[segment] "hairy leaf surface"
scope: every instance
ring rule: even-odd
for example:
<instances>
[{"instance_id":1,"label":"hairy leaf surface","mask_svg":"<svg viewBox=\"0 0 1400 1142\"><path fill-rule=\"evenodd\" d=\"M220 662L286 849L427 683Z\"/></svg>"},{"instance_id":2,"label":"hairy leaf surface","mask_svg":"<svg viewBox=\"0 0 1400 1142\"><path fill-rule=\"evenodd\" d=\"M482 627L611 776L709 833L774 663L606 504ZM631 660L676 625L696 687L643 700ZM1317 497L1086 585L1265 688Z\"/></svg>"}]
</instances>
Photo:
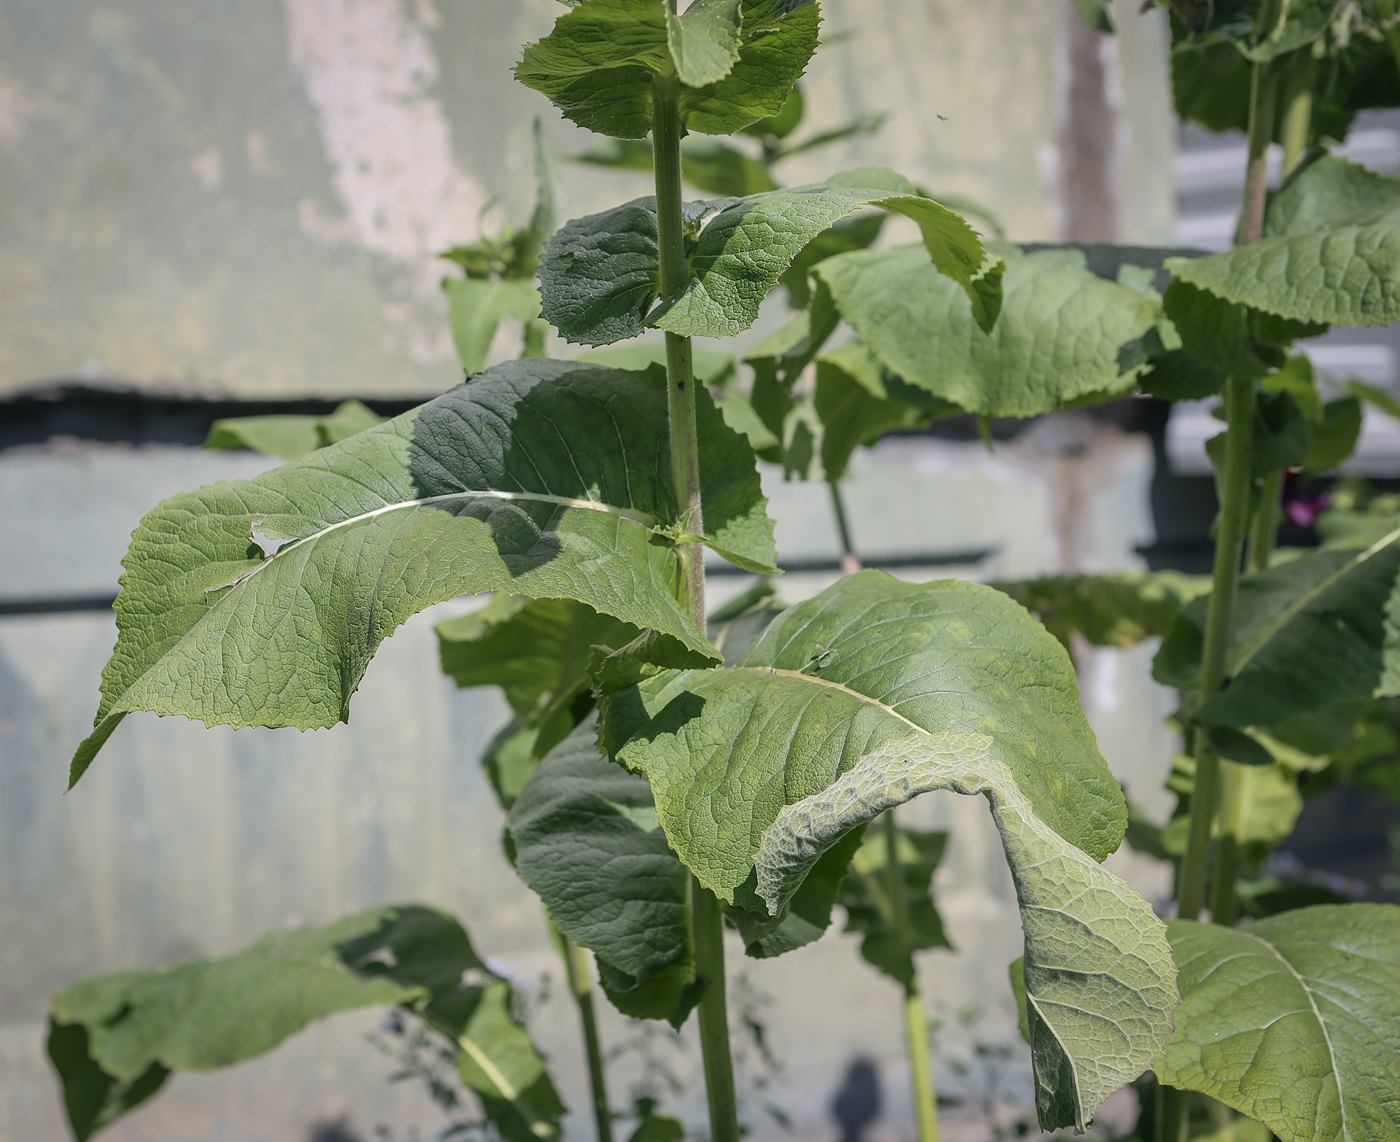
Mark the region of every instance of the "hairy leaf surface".
<instances>
[{"instance_id":1,"label":"hairy leaf surface","mask_svg":"<svg viewBox=\"0 0 1400 1142\"><path fill-rule=\"evenodd\" d=\"M1354 538L1314 550L1262 573L1241 577L1225 670L1231 679L1229 687L1206 702L1195 715L1199 721L1220 725L1270 727L1299 714L1347 700L1400 693L1400 659L1394 632L1397 612L1395 583L1400 567L1400 530L1377 538ZM1166 638L1154 663L1154 677L1166 684L1189 688L1197 685L1208 595L1188 603Z\"/></svg>"},{"instance_id":2,"label":"hairy leaf surface","mask_svg":"<svg viewBox=\"0 0 1400 1142\"><path fill-rule=\"evenodd\" d=\"M1378 175L1340 159L1323 155L1299 170L1271 202L1264 237L1257 242L1227 252L1199 258L1170 260L1167 264L1173 275L1221 298L1293 321L1348 325L1388 323L1400 317L1400 180Z\"/></svg>"},{"instance_id":3,"label":"hairy leaf surface","mask_svg":"<svg viewBox=\"0 0 1400 1142\"><path fill-rule=\"evenodd\" d=\"M878 572L862 572L778 616L736 666L705 671L652 668L622 654L607 661L600 676L601 744L624 764L648 775L667 839L703 884L727 901L753 875L756 894L775 913L791 900L818 859L855 827L920 793L941 789L989 795L1016 882L1026 935L1028 985L1034 1006L1038 1111L1044 1128L1085 1124L1102 1098L1148 1065L1167 1033L1175 994L1164 930L1141 898L1095 863L1120 842L1126 817L1120 792L1099 755L1077 699L1073 670L1063 648L999 591L966 583L904 584Z\"/></svg>"},{"instance_id":4,"label":"hairy leaf surface","mask_svg":"<svg viewBox=\"0 0 1400 1142\"><path fill-rule=\"evenodd\" d=\"M79 982L53 998L50 1051L60 1071L75 1132L82 1139L132 1105L102 1104L97 1114L88 1116L105 1084L128 1091L145 1080L148 1098L170 1071L205 1071L229 1066L265 1053L314 1020L358 1008L395 1004L407 1007L460 1046L459 1075L482 1099L492 1120L511 1142L557 1137L564 1108L529 1037L509 1014L509 984L490 973L456 920L426 907L379 908L321 928L273 934L233 956L191 961L168 968L120 973Z\"/></svg>"},{"instance_id":5,"label":"hairy leaf surface","mask_svg":"<svg viewBox=\"0 0 1400 1142\"><path fill-rule=\"evenodd\" d=\"M144 710L196 718L209 724L327 726L346 718L351 697L380 641L417 610L460 594L500 589L541 598L573 598L626 623L654 628L698 650L708 646L675 600L679 555L657 530L677 521L667 442L666 397L659 372L637 374L579 363L531 360L505 364L399 418L251 480L219 484L166 500L145 518L134 534L117 605L119 641L105 672L96 728L74 757L75 781L126 712ZM759 570L772 564L771 531L748 443L729 429L703 390L698 397L706 539L729 558Z\"/></svg>"},{"instance_id":6,"label":"hairy leaf surface","mask_svg":"<svg viewBox=\"0 0 1400 1142\"><path fill-rule=\"evenodd\" d=\"M814 268L815 275L829 286L838 309L873 354L906 381L972 412L1025 417L1058 408L1077 397L1130 390L1147 357L1143 337L1155 334L1162 303L1154 294L1102 278L1057 250L1020 254L1010 247L994 247L1006 256L1001 313L989 337L981 332L965 293L949 278L937 272L916 246L891 250L854 252L827 259Z\"/></svg>"},{"instance_id":7,"label":"hairy leaf surface","mask_svg":"<svg viewBox=\"0 0 1400 1142\"><path fill-rule=\"evenodd\" d=\"M1285 1142L1337 1139L1355 1142L1389 1142L1400 1135L1400 907L1387 904L1350 904L1303 908L1264 919L1243 931L1190 921L1174 921L1169 929L1183 1001L1176 1017L1176 1028L1156 1069L1161 1083L1202 1092L1262 1121Z\"/></svg>"}]
</instances>

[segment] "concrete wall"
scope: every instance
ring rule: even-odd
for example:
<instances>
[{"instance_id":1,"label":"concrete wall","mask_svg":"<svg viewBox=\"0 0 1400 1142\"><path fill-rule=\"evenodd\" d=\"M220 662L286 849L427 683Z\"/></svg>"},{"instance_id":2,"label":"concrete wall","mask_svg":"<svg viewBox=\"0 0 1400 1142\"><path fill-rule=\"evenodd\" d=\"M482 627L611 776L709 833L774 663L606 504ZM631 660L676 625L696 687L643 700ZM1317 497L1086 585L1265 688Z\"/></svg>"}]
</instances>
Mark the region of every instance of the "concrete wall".
<instances>
[{"instance_id":1,"label":"concrete wall","mask_svg":"<svg viewBox=\"0 0 1400 1142\"><path fill-rule=\"evenodd\" d=\"M530 122L540 115L559 154L579 153L591 140L509 75L521 42L545 33L560 9L554 0L104 0L0 1L0 393L52 379L88 378L247 395L431 394L459 376L443 317L437 252L527 213L531 199ZM1067 4L1050 0L830 0L824 8L826 35L850 34L818 55L807 84L813 130L879 111L890 116L880 134L793 160L781 173L791 183L860 163L892 164L936 191L970 196L990 208L1018 240L1052 239L1060 229L1056 174L1065 104ZM1112 160L1126 241L1164 241L1170 224L1169 118L1160 12L1139 19L1132 0L1120 0L1122 36L1106 43L1108 96L1120 116ZM645 180L568 164L563 210L578 216L646 191Z\"/></svg>"}]
</instances>

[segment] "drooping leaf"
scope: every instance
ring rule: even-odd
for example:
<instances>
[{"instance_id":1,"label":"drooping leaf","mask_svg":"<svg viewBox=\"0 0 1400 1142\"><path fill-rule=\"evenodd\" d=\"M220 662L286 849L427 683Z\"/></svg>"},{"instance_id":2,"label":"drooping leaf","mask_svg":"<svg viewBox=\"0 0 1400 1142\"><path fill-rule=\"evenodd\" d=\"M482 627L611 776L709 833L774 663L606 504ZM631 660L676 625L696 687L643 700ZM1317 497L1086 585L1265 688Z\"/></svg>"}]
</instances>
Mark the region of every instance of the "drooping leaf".
<instances>
[{"instance_id":1,"label":"drooping leaf","mask_svg":"<svg viewBox=\"0 0 1400 1142\"><path fill-rule=\"evenodd\" d=\"M1204 1093L1264 1122L1284 1142L1314 1142L1321 1139L1380 1142L1400 1135L1400 907L1380 903L1308 907L1261 920L1245 931L1190 921L1174 921L1169 928L1182 997L1174 1031L1155 1070L1161 1083Z\"/></svg>"},{"instance_id":2,"label":"drooping leaf","mask_svg":"<svg viewBox=\"0 0 1400 1142\"><path fill-rule=\"evenodd\" d=\"M210 724L328 726L346 718L350 698L379 642L416 611L464 593L503 589L540 598L573 598L638 627L652 627L701 651L708 645L675 601L679 556L658 530L677 522L667 442L666 397L659 373L628 373L582 363L530 360L503 365L399 418L253 479L216 485L166 500L145 518L134 534L117 608L120 636L106 671L95 731L77 750L72 777L77 779L126 712L178 713ZM725 425L704 390L697 394L707 543L753 570L772 566L771 529L748 444Z\"/></svg>"},{"instance_id":3,"label":"drooping leaf","mask_svg":"<svg viewBox=\"0 0 1400 1142\"><path fill-rule=\"evenodd\" d=\"M624 652L605 662L599 675L600 743L623 764L647 774L669 842L703 884L727 901L753 876L756 894L775 913L790 901L817 860L853 828L920 793L941 789L989 795L1022 904L1040 1122L1044 1128L1086 1124L1101 1099L1147 1065L1166 1036L1175 994L1164 932L1145 901L1095 863L1121 840L1126 816L1120 791L1099 755L1077 699L1072 666L1062 647L1001 592L967 583L904 584L878 572L861 572L775 619L736 666L703 671L656 668Z\"/></svg>"},{"instance_id":4,"label":"drooping leaf","mask_svg":"<svg viewBox=\"0 0 1400 1142\"><path fill-rule=\"evenodd\" d=\"M1153 573L1130 571L1097 576L1060 576L1015 582L993 583L1028 609L1067 647L1072 634L1081 634L1091 645L1127 648L1151 637L1163 637L1186 602L1210 589L1210 578L1167 571Z\"/></svg>"},{"instance_id":5,"label":"drooping leaf","mask_svg":"<svg viewBox=\"0 0 1400 1142\"><path fill-rule=\"evenodd\" d=\"M626 992L643 986L664 969L694 972L688 916L689 873L667 846L647 782L598 754L595 726L589 718L542 760L511 809L510 824L520 876L541 898L561 931L594 954L627 982ZM663 1016L679 1027L700 997L693 986L679 995L680 1005Z\"/></svg>"},{"instance_id":6,"label":"drooping leaf","mask_svg":"<svg viewBox=\"0 0 1400 1142\"><path fill-rule=\"evenodd\" d=\"M459 923L444 914L418 905L375 909L325 927L269 935L237 955L95 978L71 986L52 1000L50 1050L69 1095L74 1129L81 1139L154 1092L165 1072L214 1070L262 1055L313 1021L344 1011L393 1004L404 1006L450 1037L461 1049L460 1077L480 1095L493 1120L508 1139L557 1138L564 1108L529 1037L509 1016L509 984L495 977L477 955ZM110 1092L97 1115L87 1113L101 1082L110 1082Z\"/></svg>"},{"instance_id":7,"label":"drooping leaf","mask_svg":"<svg viewBox=\"0 0 1400 1142\"><path fill-rule=\"evenodd\" d=\"M679 79L685 86L693 88L718 83L728 75L739 59L742 40L741 29L740 0L694 0L679 17L668 12L666 17L669 49Z\"/></svg>"},{"instance_id":8,"label":"drooping leaf","mask_svg":"<svg viewBox=\"0 0 1400 1142\"><path fill-rule=\"evenodd\" d=\"M478 373L485 367L488 352L503 318L510 316L523 324L540 317L540 298L534 286L529 281L498 281L475 278L445 279L443 287L448 299L450 325L458 354L467 375Z\"/></svg>"},{"instance_id":9,"label":"drooping leaf","mask_svg":"<svg viewBox=\"0 0 1400 1142\"><path fill-rule=\"evenodd\" d=\"M899 861L899 885L907 906L906 928L902 933L895 925L895 906L889 895L889 837L882 827L868 831L852 862L852 870L842 883L841 902L847 913L846 931L862 933L861 954L869 963L904 986L910 985L916 976L911 952L939 947L951 948L933 897L932 878L947 846L947 833L899 827L896 832L896 850Z\"/></svg>"},{"instance_id":10,"label":"drooping leaf","mask_svg":"<svg viewBox=\"0 0 1400 1142\"><path fill-rule=\"evenodd\" d=\"M315 450L340 441L382 423L383 419L359 401L352 400L341 403L329 416L297 415L274 415L220 419L212 424L204 447L211 449L249 449L287 460L293 460Z\"/></svg>"},{"instance_id":11,"label":"drooping leaf","mask_svg":"<svg viewBox=\"0 0 1400 1142\"><path fill-rule=\"evenodd\" d=\"M576 706L590 707L588 667L597 645L617 650L640 635L638 628L570 599L533 599L500 594L482 610L437 624L442 669L461 686L500 685L520 724L539 731L532 747L541 757L570 732L580 719Z\"/></svg>"},{"instance_id":12,"label":"drooping leaf","mask_svg":"<svg viewBox=\"0 0 1400 1142\"><path fill-rule=\"evenodd\" d=\"M934 267L964 289L980 328L990 331L1000 309L1000 281L976 233L959 215L923 196L903 178L884 168L859 168L817 184L750 197L725 207L707 222L690 257L691 277L681 297L665 299L652 323L670 332L691 336L732 336L752 326L762 301L801 250L824 230L862 207L874 206L912 218L919 226Z\"/></svg>"},{"instance_id":13,"label":"drooping leaf","mask_svg":"<svg viewBox=\"0 0 1400 1142\"><path fill-rule=\"evenodd\" d=\"M1166 264L1175 276L1232 303L1239 303L1293 321L1349 325L1387 323L1400 317L1400 179L1382 177L1336 157L1322 156L1296 172L1270 203L1263 239L1237 249L1200 258L1171 260Z\"/></svg>"},{"instance_id":14,"label":"drooping leaf","mask_svg":"<svg viewBox=\"0 0 1400 1142\"><path fill-rule=\"evenodd\" d=\"M1046 412L1088 394L1128 391L1148 358L1143 338L1155 335L1162 308L1157 296L1098 276L1060 250L1021 254L1011 247L997 247L1007 260L1001 314L989 337L982 334L963 291L931 266L917 247L843 254L820 262L812 272L830 287L838 309L873 354L906 381L970 411L993 415L1028 416Z\"/></svg>"},{"instance_id":15,"label":"drooping leaf","mask_svg":"<svg viewBox=\"0 0 1400 1142\"><path fill-rule=\"evenodd\" d=\"M732 336L752 326L760 304L803 249L829 226L863 207L873 206L909 216L919 224L935 272L949 276L966 294L979 327L990 329L1000 307L1000 263L989 260L975 232L960 216L922 196L903 178L883 168L862 168L814 185L733 200L685 204L687 227L702 228L687 250L690 278L679 296L659 299L658 232L654 197L641 198L614 209L568 222L548 243L540 270L544 315L568 340L600 346L635 336L648 324L686 336Z\"/></svg>"},{"instance_id":16,"label":"drooping leaf","mask_svg":"<svg viewBox=\"0 0 1400 1142\"><path fill-rule=\"evenodd\" d=\"M1356 537L1319 548L1258 574L1241 577L1225 666L1230 686L1207 701L1195 715L1204 724L1269 728L1299 714L1347 700L1400 693L1400 664L1396 660L1393 595L1400 564L1400 530L1382 536ZM1154 661L1154 678L1187 690L1197 685L1208 595L1197 598L1184 608Z\"/></svg>"}]
</instances>

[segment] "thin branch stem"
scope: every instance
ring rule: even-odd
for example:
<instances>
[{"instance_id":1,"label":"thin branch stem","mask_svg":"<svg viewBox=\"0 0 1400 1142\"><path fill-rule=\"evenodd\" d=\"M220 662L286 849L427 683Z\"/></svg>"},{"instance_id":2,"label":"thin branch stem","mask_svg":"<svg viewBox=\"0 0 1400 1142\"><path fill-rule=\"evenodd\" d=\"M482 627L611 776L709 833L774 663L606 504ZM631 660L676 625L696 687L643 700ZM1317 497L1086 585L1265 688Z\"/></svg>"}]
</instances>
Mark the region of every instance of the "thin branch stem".
<instances>
[{"instance_id":1,"label":"thin branch stem","mask_svg":"<svg viewBox=\"0 0 1400 1142\"><path fill-rule=\"evenodd\" d=\"M607 1092L604 1062L599 1039L593 997L593 981L588 952L556 929L556 934L564 961L569 987L579 1009L588 1062L590 1085L598 1142L612 1142L612 1118Z\"/></svg>"},{"instance_id":2,"label":"thin branch stem","mask_svg":"<svg viewBox=\"0 0 1400 1142\"><path fill-rule=\"evenodd\" d=\"M740 1135L728 1028L723 930L719 901L692 876L690 887L691 921L698 981L704 986L698 1016L709 1109L711 1142L739 1142ZM663 298L684 288L689 272L686 258L682 198L680 83L675 74L657 76L653 81L652 141L658 227L659 286ZM673 479L684 532L697 536L703 532L693 356L690 339L667 333L666 344L669 431ZM679 551L683 567L684 605L700 633L706 630L705 585L702 549L696 542L682 542Z\"/></svg>"},{"instance_id":3,"label":"thin branch stem","mask_svg":"<svg viewBox=\"0 0 1400 1142\"><path fill-rule=\"evenodd\" d=\"M927 1017L919 987L917 969L913 961L907 899L898 850L898 833L893 811L886 811L882 820L886 845L886 892L889 899L893 930L899 955L909 963L910 975L905 987L904 1017L913 1096L919 1129L919 1142L940 1142L936 1095L929 1047Z\"/></svg>"},{"instance_id":4,"label":"thin branch stem","mask_svg":"<svg viewBox=\"0 0 1400 1142\"><path fill-rule=\"evenodd\" d=\"M841 568L843 574L853 574L861 570L863 565L855 551L847 519L843 498L838 481L829 479L828 485L841 548Z\"/></svg>"}]
</instances>

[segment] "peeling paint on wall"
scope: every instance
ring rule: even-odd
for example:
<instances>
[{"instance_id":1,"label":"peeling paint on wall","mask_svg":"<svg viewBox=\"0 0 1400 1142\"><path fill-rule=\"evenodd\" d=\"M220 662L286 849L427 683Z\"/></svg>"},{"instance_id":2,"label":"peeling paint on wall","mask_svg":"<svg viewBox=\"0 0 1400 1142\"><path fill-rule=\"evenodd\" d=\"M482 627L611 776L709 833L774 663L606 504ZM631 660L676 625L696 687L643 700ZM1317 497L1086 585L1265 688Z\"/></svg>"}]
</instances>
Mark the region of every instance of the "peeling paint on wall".
<instances>
[{"instance_id":1,"label":"peeling paint on wall","mask_svg":"<svg viewBox=\"0 0 1400 1142\"><path fill-rule=\"evenodd\" d=\"M398 0L284 0L290 53L315 111L339 206L338 216L327 216L315 201L305 200L299 221L308 233L322 240L347 242L401 264L412 272L416 286L425 296L435 292L440 271L431 258L446 247L476 238L487 197L479 182L458 168L453 155L449 119L433 91L439 66L427 33L439 18L432 3L421 0L410 9Z\"/></svg>"}]
</instances>

